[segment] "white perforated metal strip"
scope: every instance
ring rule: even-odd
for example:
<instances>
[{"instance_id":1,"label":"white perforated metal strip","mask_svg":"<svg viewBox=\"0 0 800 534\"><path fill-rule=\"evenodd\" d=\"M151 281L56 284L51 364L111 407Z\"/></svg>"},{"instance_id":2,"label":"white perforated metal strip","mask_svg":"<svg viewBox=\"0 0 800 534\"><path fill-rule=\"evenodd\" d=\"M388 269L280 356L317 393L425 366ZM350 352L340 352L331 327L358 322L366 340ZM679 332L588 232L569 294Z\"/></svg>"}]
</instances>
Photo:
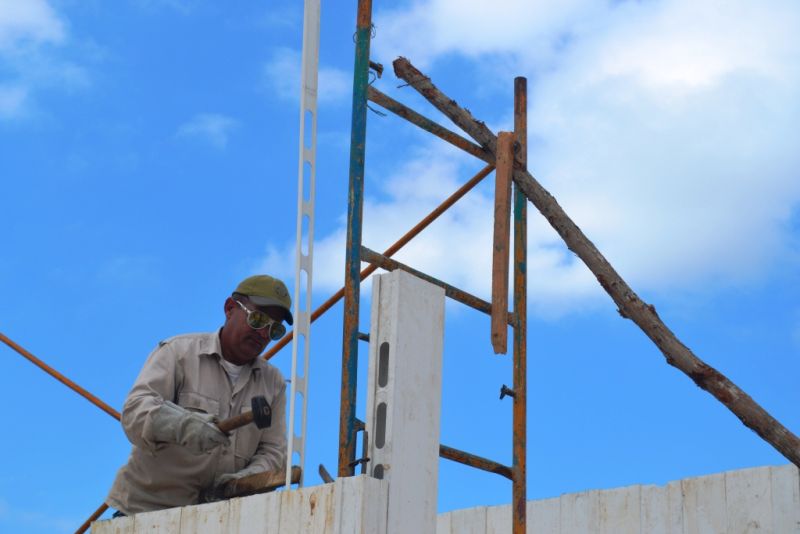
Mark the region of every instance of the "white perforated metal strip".
<instances>
[{"instance_id":1,"label":"white perforated metal strip","mask_svg":"<svg viewBox=\"0 0 800 534\"><path fill-rule=\"evenodd\" d=\"M305 474L304 464L309 366L311 298L312 290L316 156L317 101L320 22L320 0L304 0L304 15L300 112L297 230L295 271L293 340L292 345L292 363L286 475L286 487L290 489L291 469L294 453L298 453L298 464ZM298 347L302 347L303 369L298 369ZM298 410L301 415L300 429L295 429L295 414ZM303 294L303 271L305 275L305 290ZM303 475L298 485L303 486ZM304 238L306 245L304 253Z\"/></svg>"}]
</instances>

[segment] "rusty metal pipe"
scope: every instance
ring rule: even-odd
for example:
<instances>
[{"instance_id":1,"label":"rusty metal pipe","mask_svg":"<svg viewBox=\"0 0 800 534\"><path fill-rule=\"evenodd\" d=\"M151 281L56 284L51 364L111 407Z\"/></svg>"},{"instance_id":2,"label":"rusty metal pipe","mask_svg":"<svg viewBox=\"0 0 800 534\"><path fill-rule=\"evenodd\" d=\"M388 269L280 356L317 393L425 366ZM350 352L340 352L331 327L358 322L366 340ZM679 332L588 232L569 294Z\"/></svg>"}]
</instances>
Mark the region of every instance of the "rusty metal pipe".
<instances>
[{"instance_id":1,"label":"rusty metal pipe","mask_svg":"<svg viewBox=\"0 0 800 534\"><path fill-rule=\"evenodd\" d=\"M338 471L340 477L353 475L354 471L350 466L355 456L355 436L354 425L357 391L358 330L360 295L360 249L362 238L365 157L366 153L367 97L370 63L369 59L372 24L372 0L359 0L358 3L352 105L347 226L342 347Z\"/></svg>"},{"instance_id":2,"label":"rusty metal pipe","mask_svg":"<svg viewBox=\"0 0 800 534\"><path fill-rule=\"evenodd\" d=\"M393 271L399 269L409 273L428 282L443 288L446 296L484 313L490 316L491 312L491 304L469 293L437 279L411 267L379 254L367 248L362 246L362 259L388 271ZM508 324L513 326L514 322L514 315L506 312L506 320Z\"/></svg>"},{"instance_id":3,"label":"rusty metal pipe","mask_svg":"<svg viewBox=\"0 0 800 534\"><path fill-rule=\"evenodd\" d=\"M514 283L513 314L515 318L513 348L513 386L514 392L512 422L513 426L512 437L513 476L512 483L512 534L522 534L526 533L526 507L527 495L526 491L527 419L527 199L515 182L514 187L514 240L513 279ZM527 160L527 80L523 77L516 77L514 83L514 130L519 148L517 159L526 170Z\"/></svg>"},{"instance_id":4,"label":"rusty metal pipe","mask_svg":"<svg viewBox=\"0 0 800 534\"><path fill-rule=\"evenodd\" d=\"M418 223L392 245L384 251L383 256L391 257L465 195L493 171L493 165L487 165ZM344 295L344 288L341 288L333 295L311 313L310 322L313 322L335 305ZM290 331L266 352L262 358L269 360L291 341L293 337L293 331ZM379 268L374 265L370 265L361 271L360 277L362 281Z\"/></svg>"},{"instance_id":5,"label":"rusty metal pipe","mask_svg":"<svg viewBox=\"0 0 800 534\"><path fill-rule=\"evenodd\" d=\"M48 365L28 351L0 332L0 340L44 371L89 401L96 406L118 420L120 419L120 413L111 407L103 401Z\"/></svg>"},{"instance_id":6,"label":"rusty metal pipe","mask_svg":"<svg viewBox=\"0 0 800 534\"><path fill-rule=\"evenodd\" d=\"M439 456L446 459L489 472L496 473L513 481L512 468L491 460L440 444L439 451Z\"/></svg>"},{"instance_id":7,"label":"rusty metal pipe","mask_svg":"<svg viewBox=\"0 0 800 534\"><path fill-rule=\"evenodd\" d=\"M109 507L105 502L76 530L75 534L82 534L86 532L93 522L97 520Z\"/></svg>"},{"instance_id":8,"label":"rusty metal pipe","mask_svg":"<svg viewBox=\"0 0 800 534\"><path fill-rule=\"evenodd\" d=\"M493 155L478 145L444 127L422 115L371 86L368 89L368 99L380 106L432 134L481 160L491 164L496 163Z\"/></svg>"}]
</instances>

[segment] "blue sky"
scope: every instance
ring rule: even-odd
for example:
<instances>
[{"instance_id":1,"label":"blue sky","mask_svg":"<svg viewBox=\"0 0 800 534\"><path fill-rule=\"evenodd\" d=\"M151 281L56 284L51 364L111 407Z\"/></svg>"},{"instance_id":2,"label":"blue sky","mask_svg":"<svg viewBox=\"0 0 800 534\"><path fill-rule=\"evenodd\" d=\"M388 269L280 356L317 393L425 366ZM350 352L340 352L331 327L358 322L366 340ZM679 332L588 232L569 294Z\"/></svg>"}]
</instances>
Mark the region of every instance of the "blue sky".
<instances>
[{"instance_id":1,"label":"blue sky","mask_svg":"<svg viewBox=\"0 0 800 534\"><path fill-rule=\"evenodd\" d=\"M118 409L148 352L159 340L178 333L216 329L221 324L223 299L242 277L263 270L293 280L302 4L268 2L0 0L0 182L2 186L0 277L0 331ZM794 1L718 1L562 2L423 0L375 3L373 58L388 68L376 87L446 125L447 121L392 76L390 61L402 54L430 75L438 86L496 130L510 129L513 76L529 77L529 167L638 293L696 354L728 376L795 433L800 432L800 288L798 273L800 226L800 41L800 7ZM655 483L738 468L787 462L726 409L671 366L635 325L622 319L590 274L539 216L530 210L528 498L640 483ZM4 347L0 387L6 430L0 446L0 531L72 532L101 502L130 448L117 422ZM364 244L377 251L387 246L483 166L397 119L369 113ZM355 1L322 4L314 294L317 305L342 285ZM505 462L511 462L511 403L498 400L500 385L512 382L509 358L491 354L488 318L449 303L446 310L442 443ZM484 298L489 295L492 185L489 179L396 258ZM307 484L317 484L316 464L336 469L342 305L313 324ZM510 501L510 484L504 479L441 461L439 510ZM359 415L364 417L366 350L359 379ZM286 348L272 361L289 375L290 349ZM361 330L368 330L368 312L362 310Z\"/></svg>"}]
</instances>

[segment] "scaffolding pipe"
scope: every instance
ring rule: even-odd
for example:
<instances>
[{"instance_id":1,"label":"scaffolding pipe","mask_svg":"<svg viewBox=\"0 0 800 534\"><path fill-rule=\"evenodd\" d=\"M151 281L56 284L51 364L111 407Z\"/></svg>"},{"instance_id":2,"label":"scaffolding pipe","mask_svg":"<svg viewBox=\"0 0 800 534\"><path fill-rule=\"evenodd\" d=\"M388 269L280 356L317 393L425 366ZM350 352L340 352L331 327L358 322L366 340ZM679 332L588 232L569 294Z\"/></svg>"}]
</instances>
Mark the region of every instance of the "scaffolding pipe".
<instances>
[{"instance_id":1,"label":"scaffolding pipe","mask_svg":"<svg viewBox=\"0 0 800 534\"><path fill-rule=\"evenodd\" d=\"M493 171L493 165L487 165L467 182L464 184L392 245L384 251L383 256L391 257L465 195ZM312 323L335 305L344 295L344 288L341 288L313 312L310 319ZM266 352L263 357L266 361L271 358L292 340L294 332L290 331ZM371 265L361 270L360 279L364 280L379 267Z\"/></svg>"},{"instance_id":2,"label":"scaffolding pipe","mask_svg":"<svg viewBox=\"0 0 800 534\"><path fill-rule=\"evenodd\" d=\"M352 108L346 252L345 274L343 335L338 466L338 477L350 476L355 472L351 464L355 457L355 431L354 427L356 399L360 286L360 250L362 235L363 202L367 115L367 88L369 81L369 59L372 24L372 0L359 0L358 6Z\"/></svg>"},{"instance_id":3,"label":"scaffolding pipe","mask_svg":"<svg viewBox=\"0 0 800 534\"><path fill-rule=\"evenodd\" d=\"M618 311L622 317L633 321L653 342L663 354L667 363L683 372L698 386L712 395L738 417L744 425L751 429L796 466L800 466L800 437L794 434L726 376L696 356L668 327L658 315L653 305L647 303L640 298L545 188L526 170L515 168L514 179L520 190L547 220L571 251L575 253L594 275L601 286L618 307ZM395 74L406 81L431 103L489 151L496 153L497 138L483 122L475 120L471 114L437 88L404 57L394 61Z\"/></svg>"},{"instance_id":4,"label":"scaffolding pipe","mask_svg":"<svg viewBox=\"0 0 800 534\"><path fill-rule=\"evenodd\" d=\"M515 393L513 397L512 434L512 461L513 479L512 484L513 534L522 534L526 532L527 473L526 469L527 449L527 199L517 184L514 184L514 232L513 275L514 292L513 301L514 330L513 349L513 389ZM527 80L523 76L514 79L514 130L519 149L516 156L523 169L527 169Z\"/></svg>"},{"instance_id":5,"label":"scaffolding pipe","mask_svg":"<svg viewBox=\"0 0 800 534\"><path fill-rule=\"evenodd\" d=\"M387 271L402 270L419 278L444 289L446 296L478 311L491 315L491 303L424 273L404 264L377 253L366 247L362 246L361 249L362 259L370 263ZM506 324L513 326L515 323L514 315L506 312Z\"/></svg>"},{"instance_id":6,"label":"scaffolding pipe","mask_svg":"<svg viewBox=\"0 0 800 534\"><path fill-rule=\"evenodd\" d=\"M105 412L118 420L120 419L120 413L97 397L45 363L41 360L6 336L0 332L0 340L11 348L62 383L80 395Z\"/></svg>"},{"instance_id":7,"label":"scaffolding pipe","mask_svg":"<svg viewBox=\"0 0 800 534\"><path fill-rule=\"evenodd\" d=\"M368 87L368 99L389 111L462 150L487 163L494 164L495 159L493 155L478 145L438 124L385 94L372 86Z\"/></svg>"}]
</instances>

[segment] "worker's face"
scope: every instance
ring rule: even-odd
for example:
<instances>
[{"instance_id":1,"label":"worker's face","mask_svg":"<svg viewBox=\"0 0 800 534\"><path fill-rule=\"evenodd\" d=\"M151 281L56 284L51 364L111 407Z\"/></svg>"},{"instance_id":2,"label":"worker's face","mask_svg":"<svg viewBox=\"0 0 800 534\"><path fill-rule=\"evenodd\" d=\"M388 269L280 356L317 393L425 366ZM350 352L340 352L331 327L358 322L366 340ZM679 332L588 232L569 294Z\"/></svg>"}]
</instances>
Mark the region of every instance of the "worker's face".
<instances>
[{"instance_id":1,"label":"worker's face","mask_svg":"<svg viewBox=\"0 0 800 534\"><path fill-rule=\"evenodd\" d=\"M260 355L269 343L269 327L257 330L250 327L247 322L247 312L235 301L229 297L226 301L224 306L226 317L221 336L223 355L227 360L239 366L252 361ZM244 299L245 306L251 309L257 309L266 313L274 319L280 321L284 313L279 308L273 307L256 307L250 302Z\"/></svg>"}]
</instances>

